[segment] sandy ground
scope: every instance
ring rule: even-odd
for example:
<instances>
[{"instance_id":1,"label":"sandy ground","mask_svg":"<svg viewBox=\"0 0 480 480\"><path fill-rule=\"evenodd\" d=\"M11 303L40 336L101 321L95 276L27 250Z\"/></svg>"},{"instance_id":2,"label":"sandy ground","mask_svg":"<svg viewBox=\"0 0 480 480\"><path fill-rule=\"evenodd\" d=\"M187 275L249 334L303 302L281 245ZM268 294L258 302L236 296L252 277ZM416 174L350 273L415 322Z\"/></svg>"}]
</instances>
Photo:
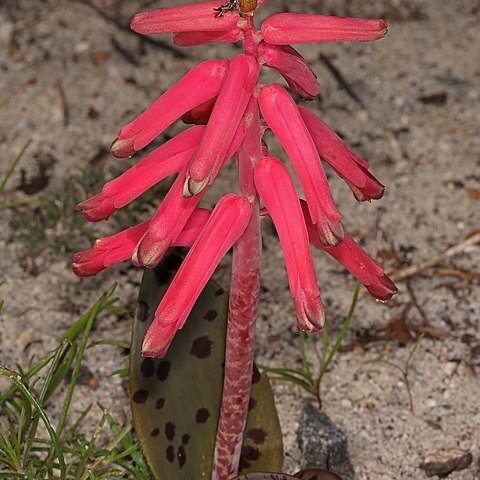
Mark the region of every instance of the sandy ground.
<instances>
[{"instance_id":1,"label":"sandy ground","mask_svg":"<svg viewBox=\"0 0 480 480\"><path fill-rule=\"evenodd\" d=\"M321 101L310 104L356 151L371 162L374 172L388 188L381 202L357 205L346 187L332 177L332 191L344 214L346 228L395 273L461 242L480 226L480 43L478 39L479 5L476 0L431 1L381 0L296 1L271 0L262 14L284 10L387 18L391 29L384 41L368 44L331 44L299 47L314 67L322 88ZM480 351L479 248L473 245L454 258L446 260L400 284L400 294L386 306L362 297L345 347L322 383L324 411L347 432L351 459L359 480L422 479L427 477L419 467L427 450L459 447L473 453L471 467L448 477L457 480L480 479ZM22 162L27 183L41 171L48 172L48 189L59 188L63 178L93 161L115 164L104 152L120 128L200 59L233 55L232 47L216 46L188 50L185 56L141 42L123 26L135 11L172 4L166 1L95 0L96 10L80 0L4 0L0 5L0 102L7 101L0 110L0 175L30 137L33 141ZM1 318L1 363L25 365L29 357L52 348L68 324L115 280L123 307L133 308L142 273L125 265L83 281L72 276L65 258L43 255L29 259L23 243L13 240L12 223L17 211L1 211L0 297L6 301ZM264 230L263 288L258 327L258 361L276 366L299 366L298 337L294 335L294 313L277 238L267 223ZM128 407L121 381L109 375L122 364L119 350L97 346L86 361L102 388L80 387L82 395L74 409L78 410L99 399L127 418ZM330 324L335 331L350 303L353 281L339 266L316 251L315 261ZM302 464L295 437L302 405L310 399L294 385L275 385L276 399L285 435L286 471L294 472ZM410 376L415 411L407 410L408 395L399 372L364 362L380 357L403 364L413 344L412 339L422 330L428 332L416 355ZM129 320L106 315L97 326L95 338L129 339ZM18 190L22 183L19 169L11 179L2 202L36 197ZM207 203L235 187L234 167L223 173ZM349 95L320 58L322 52L344 76L359 101ZM221 282L228 284L228 260L216 275ZM50 405L52 415L58 406Z\"/></svg>"}]
</instances>

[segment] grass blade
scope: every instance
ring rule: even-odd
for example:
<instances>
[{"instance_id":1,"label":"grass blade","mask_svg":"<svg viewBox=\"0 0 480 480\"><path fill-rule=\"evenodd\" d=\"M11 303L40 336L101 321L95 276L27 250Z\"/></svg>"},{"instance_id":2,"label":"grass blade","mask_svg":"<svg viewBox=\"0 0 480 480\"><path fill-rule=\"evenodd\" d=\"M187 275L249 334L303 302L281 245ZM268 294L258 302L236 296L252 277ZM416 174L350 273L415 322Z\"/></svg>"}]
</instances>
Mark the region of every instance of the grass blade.
<instances>
[{"instance_id":1,"label":"grass blade","mask_svg":"<svg viewBox=\"0 0 480 480\"><path fill-rule=\"evenodd\" d=\"M0 374L10 378L16 386L30 402L35 408L42 419L45 426L51 439L53 448L59 463L60 475L61 480L65 480L66 467L63 455L58 439L57 435L52 426L47 415L40 404L23 382L19 374L1 365L0 366Z\"/></svg>"},{"instance_id":2,"label":"grass blade","mask_svg":"<svg viewBox=\"0 0 480 480\"><path fill-rule=\"evenodd\" d=\"M16 157L9 167L3 178L0 182L0 195L2 194L7 183L13 173L30 145L32 141L30 138L24 145L17 156Z\"/></svg>"},{"instance_id":3,"label":"grass blade","mask_svg":"<svg viewBox=\"0 0 480 480\"><path fill-rule=\"evenodd\" d=\"M326 361L322 363L320 374L321 377L329 367L343 342L344 339L347 333L357 305L360 289L360 283L356 281L356 283L352 300L349 310L340 330L336 340L330 352L327 357Z\"/></svg>"}]
</instances>

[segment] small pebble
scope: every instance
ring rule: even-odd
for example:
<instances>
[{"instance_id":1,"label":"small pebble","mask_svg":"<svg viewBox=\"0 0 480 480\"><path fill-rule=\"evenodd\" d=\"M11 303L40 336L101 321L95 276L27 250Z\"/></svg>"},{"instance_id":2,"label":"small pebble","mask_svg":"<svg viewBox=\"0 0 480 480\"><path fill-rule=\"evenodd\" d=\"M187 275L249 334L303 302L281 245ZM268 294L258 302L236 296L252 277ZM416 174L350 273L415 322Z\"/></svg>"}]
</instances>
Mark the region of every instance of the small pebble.
<instances>
[{"instance_id":1,"label":"small pebble","mask_svg":"<svg viewBox=\"0 0 480 480\"><path fill-rule=\"evenodd\" d=\"M437 475L440 476L446 476L455 471L462 470L468 467L472 462L472 454L468 451L457 449L451 449L447 450L434 450L430 451L425 454L423 463L420 466L425 472L428 477Z\"/></svg>"},{"instance_id":2,"label":"small pebble","mask_svg":"<svg viewBox=\"0 0 480 480\"><path fill-rule=\"evenodd\" d=\"M450 377L454 374L457 369L458 365L456 362L448 362L443 365L443 369L445 373L448 377Z\"/></svg>"}]
</instances>

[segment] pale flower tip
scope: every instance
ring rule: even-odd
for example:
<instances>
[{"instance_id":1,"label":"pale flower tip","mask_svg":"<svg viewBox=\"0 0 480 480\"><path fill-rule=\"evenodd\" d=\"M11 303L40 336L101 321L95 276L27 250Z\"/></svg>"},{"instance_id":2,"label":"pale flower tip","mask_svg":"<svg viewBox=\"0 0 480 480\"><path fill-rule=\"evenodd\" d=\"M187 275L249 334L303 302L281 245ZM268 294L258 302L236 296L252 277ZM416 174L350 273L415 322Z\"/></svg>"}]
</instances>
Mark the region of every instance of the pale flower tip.
<instances>
[{"instance_id":1,"label":"pale flower tip","mask_svg":"<svg viewBox=\"0 0 480 480\"><path fill-rule=\"evenodd\" d=\"M107 202L101 193L93 196L76 205L74 210L80 211L88 221L93 222L99 222L103 220L107 220L116 210L108 201Z\"/></svg>"},{"instance_id":2,"label":"pale flower tip","mask_svg":"<svg viewBox=\"0 0 480 480\"><path fill-rule=\"evenodd\" d=\"M183 192L183 198L189 198L193 196L199 195L207 186L209 181L208 177L200 181L196 181L191 178L187 178L184 185Z\"/></svg>"},{"instance_id":3,"label":"pale flower tip","mask_svg":"<svg viewBox=\"0 0 480 480\"><path fill-rule=\"evenodd\" d=\"M378 20L379 26L379 35L384 36L388 33L388 25L386 21L382 19L380 19Z\"/></svg>"},{"instance_id":4,"label":"pale flower tip","mask_svg":"<svg viewBox=\"0 0 480 480\"><path fill-rule=\"evenodd\" d=\"M153 358L162 358L165 356L177 330L175 323L166 326L158 325L159 321L158 317L156 317L153 324L147 332L142 344L141 350L142 356Z\"/></svg>"},{"instance_id":5,"label":"pale flower tip","mask_svg":"<svg viewBox=\"0 0 480 480\"><path fill-rule=\"evenodd\" d=\"M155 358L162 358L166 353L167 349L160 349L157 347L155 345L152 338L145 338L142 345L141 352L142 356L144 357Z\"/></svg>"},{"instance_id":6,"label":"pale flower tip","mask_svg":"<svg viewBox=\"0 0 480 480\"><path fill-rule=\"evenodd\" d=\"M148 238L148 236L145 236L134 249L131 259L134 266L143 267L150 269L155 268L160 262L170 245L170 243L168 239L153 241Z\"/></svg>"},{"instance_id":7,"label":"pale flower tip","mask_svg":"<svg viewBox=\"0 0 480 480\"><path fill-rule=\"evenodd\" d=\"M94 248L89 250L83 251L77 253L72 256L71 261L71 266L73 271L76 276L83 277L94 276L105 268L102 255L94 251Z\"/></svg>"},{"instance_id":8,"label":"pale flower tip","mask_svg":"<svg viewBox=\"0 0 480 480\"><path fill-rule=\"evenodd\" d=\"M376 278L376 282L365 286L371 295L376 299L382 302L385 302L391 299L398 291L397 287L387 275L383 275Z\"/></svg>"},{"instance_id":9,"label":"pale flower tip","mask_svg":"<svg viewBox=\"0 0 480 480\"><path fill-rule=\"evenodd\" d=\"M297 311L297 322L300 330L306 332L318 332L323 329L325 322L325 315L322 303L319 295L308 296L305 291L300 290L297 297L295 298Z\"/></svg>"},{"instance_id":10,"label":"pale flower tip","mask_svg":"<svg viewBox=\"0 0 480 480\"><path fill-rule=\"evenodd\" d=\"M118 158L123 158L130 157L136 153L134 146L134 138L128 138L124 139L116 138L112 143L110 149L112 155Z\"/></svg>"},{"instance_id":11,"label":"pale flower tip","mask_svg":"<svg viewBox=\"0 0 480 480\"><path fill-rule=\"evenodd\" d=\"M80 277L84 277L91 276L95 275L95 273L91 273L86 271L84 267L86 266L82 263L75 263L72 261L71 265L73 273L77 276Z\"/></svg>"},{"instance_id":12,"label":"pale flower tip","mask_svg":"<svg viewBox=\"0 0 480 480\"><path fill-rule=\"evenodd\" d=\"M345 234L342 226L340 222L333 222L327 220L318 223L317 226L318 238L321 244L327 247L337 246L339 243L343 241Z\"/></svg>"}]
</instances>

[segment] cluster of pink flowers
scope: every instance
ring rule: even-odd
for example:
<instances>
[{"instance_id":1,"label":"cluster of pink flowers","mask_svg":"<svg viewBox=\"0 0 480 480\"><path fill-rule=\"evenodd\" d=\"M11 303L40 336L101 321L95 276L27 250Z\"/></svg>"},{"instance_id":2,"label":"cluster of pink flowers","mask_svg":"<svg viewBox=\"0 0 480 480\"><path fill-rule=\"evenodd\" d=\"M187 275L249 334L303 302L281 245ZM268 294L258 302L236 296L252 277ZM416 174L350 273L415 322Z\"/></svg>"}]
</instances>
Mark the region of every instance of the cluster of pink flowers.
<instances>
[{"instance_id":1,"label":"cluster of pink flowers","mask_svg":"<svg viewBox=\"0 0 480 480\"><path fill-rule=\"evenodd\" d=\"M387 30L386 22L375 19L355 19L291 13L275 14L265 20L258 31L254 28L253 13L261 1L244 0L223 5L218 0L177 7L160 9L134 16L131 27L140 34L172 33L175 45L190 46L213 42L244 42L245 52L230 59L204 61L189 71L139 116L121 129L110 150L117 157L130 157L144 148L178 119L194 125L156 149L119 177L107 182L100 193L78 205L87 220L95 222L105 220L158 182L176 173L176 179L152 218L110 237L99 239L91 249L73 256L73 270L79 276L89 276L130 257L134 265L154 268L170 246L186 246L190 249L160 305L144 341L142 353L147 356L164 356L177 330L182 327L198 296L222 258L244 233L253 215L270 216L276 227L285 259L291 293L295 301L299 328L305 331L319 331L324 324L324 314L310 249L310 243L331 255L362 282L374 297L387 301L397 290L385 273L383 267L371 258L342 228L340 213L332 197L322 163L322 159L345 181L359 202L382 198L384 187L369 171L369 164L351 151L332 129L306 108L298 106L284 87L279 84L263 85L259 83L260 66L270 67L283 76L292 92L309 101L319 94L317 78L305 60L289 43L343 41L369 41L382 38ZM260 153L249 155L250 167L238 193L230 193L221 198L213 211L198 207L205 192L214 182L221 168L242 148ZM283 147L301 184L306 200L299 199L289 172L280 160L269 155L268 146L262 137L267 128L272 131ZM259 196L265 208L254 208ZM254 122L260 111L263 120Z\"/></svg>"}]
</instances>

